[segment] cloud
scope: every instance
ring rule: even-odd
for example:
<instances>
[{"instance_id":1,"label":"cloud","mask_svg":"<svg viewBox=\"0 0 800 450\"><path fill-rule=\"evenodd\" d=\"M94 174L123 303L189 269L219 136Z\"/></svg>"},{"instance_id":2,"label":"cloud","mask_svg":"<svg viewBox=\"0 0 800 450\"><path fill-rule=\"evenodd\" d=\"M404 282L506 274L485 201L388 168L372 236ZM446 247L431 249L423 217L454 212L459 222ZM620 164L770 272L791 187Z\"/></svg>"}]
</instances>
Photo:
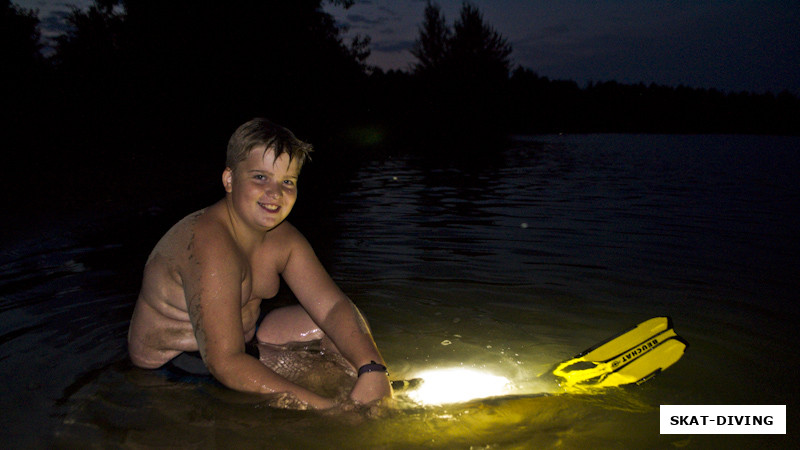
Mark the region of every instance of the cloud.
<instances>
[{"instance_id":1,"label":"cloud","mask_svg":"<svg viewBox=\"0 0 800 450\"><path fill-rule=\"evenodd\" d=\"M537 42L542 41L550 42L555 39L558 39L570 36L573 29L566 24L558 24L543 27L542 29L536 32L530 33L519 39L514 41L522 45L532 45Z\"/></svg>"},{"instance_id":2,"label":"cloud","mask_svg":"<svg viewBox=\"0 0 800 450\"><path fill-rule=\"evenodd\" d=\"M367 17L360 14L348 14L346 17L350 24L357 24L366 27L370 27L378 25L383 25L389 22L389 19L385 17L378 17L374 19L367 18Z\"/></svg>"},{"instance_id":3,"label":"cloud","mask_svg":"<svg viewBox=\"0 0 800 450\"><path fill-rule=\"evenodd\" d=\"M66 20L71 12L69 11L52 11L47 15L40 19L41 28L43 36L47 39L50 39L63 34L71 30L71 26Z\"/></svg>"},{"instance_id":4,"label":"cloud","mask_svg":"<svg viewBox=\"0 0 800 450\"><path fill-rule=\"evenodd\" d=\"M386 40L371 43L372 50L377 52L394 53L406 51L411 49L414 44L414 41L408 40Z\"/></svg>"}]
</instances>

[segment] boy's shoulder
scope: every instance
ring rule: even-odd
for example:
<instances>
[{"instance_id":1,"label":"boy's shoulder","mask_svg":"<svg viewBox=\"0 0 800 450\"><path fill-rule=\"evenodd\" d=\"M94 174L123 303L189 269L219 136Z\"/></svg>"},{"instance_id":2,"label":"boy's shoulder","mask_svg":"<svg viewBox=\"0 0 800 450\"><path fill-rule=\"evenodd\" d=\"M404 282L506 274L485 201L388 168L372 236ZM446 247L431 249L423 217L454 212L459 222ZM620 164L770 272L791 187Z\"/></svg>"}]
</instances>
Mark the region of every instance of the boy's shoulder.
<instances>
[{"instance_id":1,"label":"boy's shoulder","mask_svg":"<svg viewBox=\"0 0 800 450\"><path fill-rule=\"evenodd\" d=\"M173 225L155 247L158 252L167 255L172 255L181 259L181 255L188 257L199 250L217 249L223 251L232 249L234 245L233 239L214 205L194 212L186 216Z\"/></svg>"},{"instance_id":2,"label":"boy's shoulder","mask_svg":"<svg viewBox=\"0 0 800 450\"><path fill-rule=\"evenodd\" d=\"M191 236L190 241L193 246L209 249L213 248L225 252L235 251L239 247L236 243L234 234L226 224L227 216L223 208L218 208L219 204L216 204L190 215L184 220L189 219Z\"/></svg>"},{"instance_id":3,"label":"boy's shoulder","mask_svg":"<svg viewBox=\"0 0 800 450\"><path fill-rule=\"evenodd\" d=\"M217 218L212 206L194 212L186 216L173 225L169 231L165 234L164 239L171 242L182 242L188 245L189 242L195 241L214 240L224 238L227 233L221 221Z\"/></svg>"},{"instance_id":4,"label":"boy's shoulder","mask_svg":"<svg viewBox=\"0 0 800 450\"><path fill-rule=\"evenodd\" d=\"M278 250L285 250L289 251L297 245L305 243L305 239L301 232L291 224L288 220L285 220L274 228L266 233L263 243L263 247L273 251Z\"/></svg>"},{"instance_id":5,"label":"boy's shoulder","mask_svg":"<svg viewBox=\"0 0 800 450\"><path fill-rule=\"evenodd\" d=\"M280 224L271 230L266 234L261 246L256 251L254 255L254 260L263 263L269 262L277 268L280 273L287 263L291 255L303 252L310 248L310 245L302 233L289 222L285 220Z\"/></svg>"}]
</instances>

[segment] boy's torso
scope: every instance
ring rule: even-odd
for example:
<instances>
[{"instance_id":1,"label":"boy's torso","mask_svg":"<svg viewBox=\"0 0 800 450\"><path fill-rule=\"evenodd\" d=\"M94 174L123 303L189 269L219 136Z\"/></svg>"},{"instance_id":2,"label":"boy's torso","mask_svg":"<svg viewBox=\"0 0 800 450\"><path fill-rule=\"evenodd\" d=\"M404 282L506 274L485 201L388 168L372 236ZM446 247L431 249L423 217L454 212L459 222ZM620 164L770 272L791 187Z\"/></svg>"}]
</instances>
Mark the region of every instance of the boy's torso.
<instances>
[{"instance_id":1,"label":"boy's torso","mask_svg":"<svg viewBox=\"0 0 800 450\"><path fill-rule=\"evenodd\" d=\"M188 274L187 266L194 262L193 243L202 240L206 245L233 238L224 225L224 203L220 203L191 214L180 221L169 230L153 249L145 267L142 287L131 323L129 338L132 359L136 362L137 356L148 361L142 365L159 366L182 351L194 351L198 349L188 312L185 291ZM226 254L226 263L242 268L241 279L242 321L245 343L254 337L262 299L274 297L280 286L280 272L285 265L289 254L287 240L291 240L290 224L284 223L269 232L263 241L248 255L242 251Z\"/></svg>"}]
</instances>

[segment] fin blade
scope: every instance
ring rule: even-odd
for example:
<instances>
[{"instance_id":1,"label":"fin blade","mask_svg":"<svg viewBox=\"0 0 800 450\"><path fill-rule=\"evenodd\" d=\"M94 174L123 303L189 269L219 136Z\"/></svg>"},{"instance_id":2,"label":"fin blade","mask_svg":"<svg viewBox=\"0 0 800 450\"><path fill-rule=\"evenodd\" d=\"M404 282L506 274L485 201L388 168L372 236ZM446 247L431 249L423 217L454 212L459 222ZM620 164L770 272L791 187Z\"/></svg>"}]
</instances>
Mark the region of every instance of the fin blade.
<instances>
[{"instance_id":1,"label":"fin blade","mask_svg":"<svg viewBox=\"0 0 800 450\"><path fill-rule=\"evenodd\" d=\"M591 388L601 388L642 382L675 363L681 358L688 344L685 340L679 337L672 328L672 320L668 317L656 317L641 323L629 330L619 334L579 354L574 358L558 365L551 373L563 380L562 384L568 391L583 390Z\"/></svg>"},{"instance_id":2,"label":"fin blade","mask_svg":"<svg viewBox=\"0 0 800 450\"><path fill-rule=\"evenodd\" d=\"M579 354L584 360L591 361L607 361L648 340L648 339L672 328L671 318L666 317L655 317L639 324L631 329L607 340Z\"/></svg>"},{"instance_id":3,"label":"fin blade","mask_svg":"<svg viewBox=\"0 0 800 450\"><path fill-rule=\"evenodd\" d=\"M597 383L591 385L592 388L599 388L614 387L632 383L641 384L676 363L683 355L688 345L685 340L676 336L663 342L653 350L645 354L632 362L609 374Z\"/></svg>"}]
</instances>

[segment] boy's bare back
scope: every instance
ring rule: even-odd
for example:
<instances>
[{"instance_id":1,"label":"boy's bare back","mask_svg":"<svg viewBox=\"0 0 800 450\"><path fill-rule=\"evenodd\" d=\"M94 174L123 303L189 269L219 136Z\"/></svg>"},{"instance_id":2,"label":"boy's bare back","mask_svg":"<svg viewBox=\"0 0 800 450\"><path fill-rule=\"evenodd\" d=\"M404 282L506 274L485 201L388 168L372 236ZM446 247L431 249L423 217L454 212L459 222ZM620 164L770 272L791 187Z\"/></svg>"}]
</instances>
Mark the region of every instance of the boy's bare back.
<instances>
[{"instance_id":1,"label":"boy's bare back","mask_svg":"<svg viewBox=\"0 0 800 450\"><path fill-rule=\"evenodd\" d=\"M216 245L224 248L230 246L231 237L224 224L224 206L222 202L189 215L173 226L161 239L150 254L144 270L144 279L130 327L129 342L131 360L139 367L158 368L183 351L198 351L198 344L193 331L184 290L184 278L190 276L189 265L195 264L198 257L194 251L198 245ZM255 271L255 279L249 261L240 251L227 252L226 263L231 267L239 267L242 275L241 300L243 337L246 343L254 338L261 299L275 297L279 288L279 273L263 269L270 267L278 267L285 264L286 251L281 251L273 238L280 236L283 244L287 244L292 231L288 222L284 222L273 230L258 252L261 270Z\"/></svg>"}]
</instances>

